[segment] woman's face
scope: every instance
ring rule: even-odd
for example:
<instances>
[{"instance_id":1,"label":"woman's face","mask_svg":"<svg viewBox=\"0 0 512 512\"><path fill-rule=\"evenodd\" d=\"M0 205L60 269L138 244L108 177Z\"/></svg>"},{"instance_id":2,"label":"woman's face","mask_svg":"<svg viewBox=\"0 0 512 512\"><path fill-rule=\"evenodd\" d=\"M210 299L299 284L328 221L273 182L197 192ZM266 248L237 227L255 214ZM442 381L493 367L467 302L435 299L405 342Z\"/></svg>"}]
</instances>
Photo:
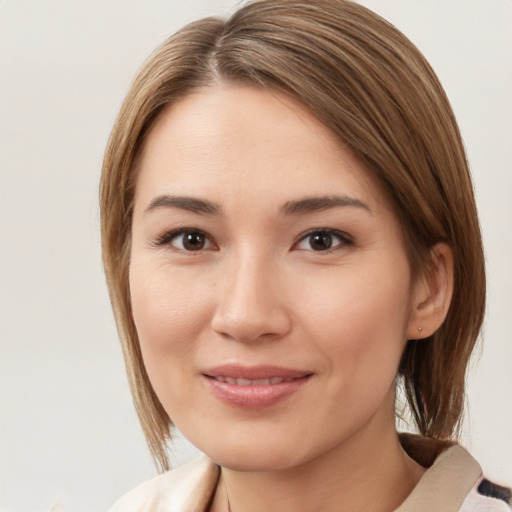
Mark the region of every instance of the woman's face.
<instances>
[{"instance_id":1,"label":"woman's face","mask_svg":"<svg viewBox=\"0 0 512 512\"><path fill-rule=\"evenodd\" d=\"M345 449L355 438L368 447L394 432L394 381L406 338L417 326L410 325L414 289L400 225L385 194L348 150L341 147L329 130L295 102L278 93L272 94L256 88L223 84L199 90L165 110L150 133L139 162L132 232L130 287L135 322L148 375L165 410L188 439L221 465L243 470L286 469Z\"/></svg>"}]
</instances>

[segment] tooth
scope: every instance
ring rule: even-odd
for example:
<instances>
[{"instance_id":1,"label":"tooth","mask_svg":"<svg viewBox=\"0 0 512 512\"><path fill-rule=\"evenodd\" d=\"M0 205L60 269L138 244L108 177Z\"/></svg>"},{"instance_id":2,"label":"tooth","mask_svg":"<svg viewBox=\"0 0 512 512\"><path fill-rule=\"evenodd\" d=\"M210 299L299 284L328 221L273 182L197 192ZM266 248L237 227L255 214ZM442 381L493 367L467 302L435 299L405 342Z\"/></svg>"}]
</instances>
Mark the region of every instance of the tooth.
<instances>
[{"instance_id":1,"label":"tooth","mask_svg":"<svg viewBox=\"0 0 512 512\"><path fill-rule=\"evenodd\" d=\"M253 385L269 385L270 383L270 379L266 378L268 379L263 379L253 380Z\"/></svg>"},{"instance_id":2,"label":"tooth","mask_svg":"<svg viewBox=\"0 0 512 512\"><path fill-rule=\"evenodd\" d=\"M220 382L225 382L223 377L219 376L215 376L214 379Z\"/></svg>"},{"instance_id":3,"label":"tooth","mask_svg":"<svg viewBox=\"0 0 512 512\"><path fill-rule=\"evenodd\" d=\"M270 384L276 384L280 383L285 380L285 379L277 377L274 377L270 379Z\"/></svg>"},{"instance_id":4,"label":"tooth","mask_svg":"<svg viewBox=\"0 0 512 512\"><path fill-rule=\"evenodd\" d=\"M232 384L236 384L237 382L238 381L234 378L230 377L225 377L224 380L226 383Z\"/></svg>"},{"instance_id":5,"label":"tooth","mask_svg":"<svg viewBox=\"0 0 512 512\"><path fill-rule=\"evenodd\" d=\"M252 381L251 380L239 377L239 378L236 379L236 384L239 385L245 386L247 385L251 385L252 383Z\"/></svg>"}]
</instances>

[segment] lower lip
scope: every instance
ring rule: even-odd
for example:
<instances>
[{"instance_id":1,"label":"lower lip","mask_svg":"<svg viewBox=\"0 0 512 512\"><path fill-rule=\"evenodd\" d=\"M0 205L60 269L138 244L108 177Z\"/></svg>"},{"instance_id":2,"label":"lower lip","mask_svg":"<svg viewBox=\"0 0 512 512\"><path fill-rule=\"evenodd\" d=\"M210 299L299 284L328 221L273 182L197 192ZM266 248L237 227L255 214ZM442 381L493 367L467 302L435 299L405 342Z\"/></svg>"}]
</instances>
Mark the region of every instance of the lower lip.
<instances>
[{"instance_id":1,"label":"lower lip","mask_svg":"<svg viewBox=\"0 0 512 512\"><path fill-rule=\"evenodd\" d=\"M232 406L244 409L259 409L268 407L278 403L298 391L304 385L308 382L311 376L310 375L277 384L261 385L238 385L221 382L211 377L205 376L206 381L214 395L223 402Z\"/></svg>"}]
</instances>

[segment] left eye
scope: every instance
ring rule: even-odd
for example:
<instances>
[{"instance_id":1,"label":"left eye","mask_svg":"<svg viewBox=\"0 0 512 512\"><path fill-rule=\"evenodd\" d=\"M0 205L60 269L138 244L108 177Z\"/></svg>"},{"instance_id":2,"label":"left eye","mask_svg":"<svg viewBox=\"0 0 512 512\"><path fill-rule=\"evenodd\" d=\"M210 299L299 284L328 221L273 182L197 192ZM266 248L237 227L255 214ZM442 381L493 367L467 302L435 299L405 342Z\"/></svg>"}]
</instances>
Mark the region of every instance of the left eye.
<instances>
[{"instance_id":1,"label":"left eye","mask_svg":"<svg viewBox=\"0 0 512 512\"><path fill-rule=\"evenodd\" d=\"M167 233L164 236L157 240L156 245L161 246L168 244L182 251L189 252L196 252L215 247L206 233L198 230L181 230L178 231Z\"/></svg>"},{"instance_id":2,"label":"left eye","mask_svg":"<svg viewBox=\"0 0 512 512\"><path fill-rule=\"evenodd\" d=\"M328 251L342 245L350 245L351 243L350 239L346 236L339 232L330 230L317 230L307 234L306 236L302 238L296 246L300 250L312 250L317 252Z\"/></svg>"}]
</instances>

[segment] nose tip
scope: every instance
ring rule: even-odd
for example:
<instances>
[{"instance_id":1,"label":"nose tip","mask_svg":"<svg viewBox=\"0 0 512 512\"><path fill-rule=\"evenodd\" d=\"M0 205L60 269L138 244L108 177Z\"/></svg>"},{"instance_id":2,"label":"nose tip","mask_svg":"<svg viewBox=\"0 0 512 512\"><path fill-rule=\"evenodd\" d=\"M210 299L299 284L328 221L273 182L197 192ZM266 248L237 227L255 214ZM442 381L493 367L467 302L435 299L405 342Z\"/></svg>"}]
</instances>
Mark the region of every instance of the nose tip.
<instances>
[{"instance_id":1,"label":"nose tip","mask_svg":"<svg viewBox=\"0 0 512 512\"><path fill-rule=\"evenodd\" d=\"M226 337L242 342L247 343L262 339L275 339L283 336L291 330L290 316L283 302L283 293L277 280L253 273L246 273L242 276L239 272L230 280L232 284L227 283L218 298L216 310L212 320L212 327L214 331Z\"/></svg>"},{"instance_id":2,"label":"nose tip","mask_svg":"<svg viewBox=\"0 0 512 512\"><path fill-rule=\"evenodd\" d=\"M289 329L289 323L286 318L281 312L275 311L267 313L263 316L253 309L240 312L226 312L215 315L212 324L213 329L220 334L241 342L248 343L260 339L264 339L277 338L287 333Z\"/></svg>"}]
</instances>

